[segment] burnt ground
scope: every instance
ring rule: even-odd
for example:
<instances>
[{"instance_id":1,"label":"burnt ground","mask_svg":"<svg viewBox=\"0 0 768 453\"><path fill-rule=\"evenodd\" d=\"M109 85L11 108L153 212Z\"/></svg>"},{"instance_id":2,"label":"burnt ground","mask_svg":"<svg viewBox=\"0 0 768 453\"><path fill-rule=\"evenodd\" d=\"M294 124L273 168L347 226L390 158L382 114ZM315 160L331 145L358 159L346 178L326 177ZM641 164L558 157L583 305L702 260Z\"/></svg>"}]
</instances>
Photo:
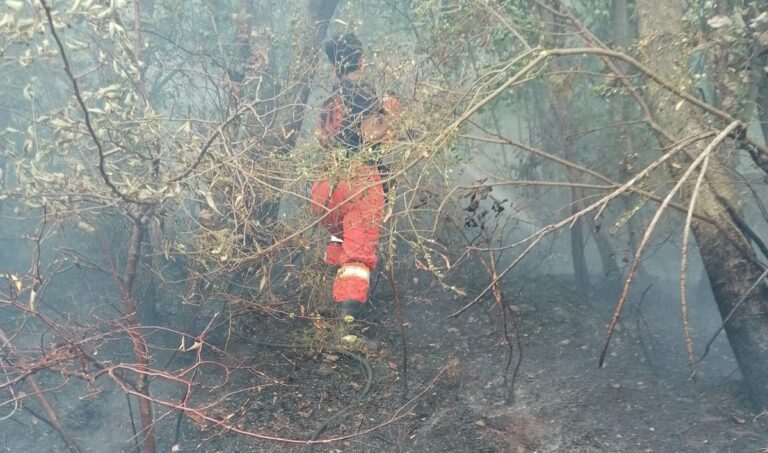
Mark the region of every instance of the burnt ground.
<instances>
[{"instance_id":1,"label":"burnt ground","mask_svg":"<svg viewBox=\"0 0 768 453\"><path fill-rule=\"evenodd\" d=\"M383 427L358 437L315 447L313 451L470 452L754 452L768 450L768 417L756 417L740 387L738 371L726 342L721 338L714 342L696 380L691 382L682 337L676 293L659 282L638 284L611 345L606 368L597 368L597 361L617 289L597 286L595 297L579 294L566 276L547 276L505 283L504 289L517 323L523 358L511 398L509 382L505 388L508 348L500 320L500 309L487 300L454 319L446 316L467 303L467 297L456 297L423 277L410 275L399 284L406 327L408 398L417 398L403 407L402 339L397 324L390 286L384 281L377 286L364 335L382 346L379 351L366 354L374 375L367 401L351 410L322 434L322 439L359 433L383 423ZM317 345L315 351L284 349L255 345L233 337L228 350L270 375L258 380L264 386L225 402L221 412L233 414L234 425L273 436L306 439L327 419L361 393L366 381L359 362ZM181 451L304 451L304 446L265 442L209 428L202 432L186 422ZM306 322L270 316L250 316L239 331L252 339L281 342L304 339L318 330ZM718 326L712 302L701 296L691 301L691 320L698 355ZM471 289L476 294L484 280Z\"/></svg>"},{"instance_id":2,"label":"burnt ground","mask_svg":"<svg viewBox=\"0 0 768 453\"><path fill-rule=\"evenodd\" d=\"M672 282L646 281L637 283L613 341L605 368L597 368L597 360L618 289L597 283L593 296L580 294L568 276L552 275L505 281L503 289L517 323L523 357L512 395L505 379L508 353L499 308L487 299L456 318L446 317L469 301L443 289L427 276L412 272L399 277L398 286L406 322L408 400L413 403L404 404L401 336L397 325L391 288L383 277L377 285L363 335L380 346L377 350L358 351L372 367L372 383L365 402L353 407L321 434L320 439L365 433L356 437L313 448L317 452L754 452L768 449L768 418L750 412L730 350L722 337L714 342L696 381L691 381L681 332L678 299ZM251 313L240 318L228 342L211 336L212 343L226 346L226 354L205 346L203 358L238 366L238 370L226 375L215 365L203 365L194 379L201 385L192 402L199 404L222 399L207 412L237 428L283 438L308 439L324 422L363 393L366 385L365 371L356 359L333 350L335 328L285 314L287 304L278 306L279 311ZM94 396L91 389L75 386L50 395L73 434L88 452L133 451L125 395L108 384ZM232 452L302 452L306 446L261 440L225 431L204 421L184 419L180 426L179 451ZM18 419L0 422L0 451L63 451L53 431L22 414ZM691 320L698 355L718 325L713 302L702 296L691 299ZM159 451L169 452L176 439L176 415L156 407ZM269 347L258 342L300 342L313 341L313 349ZM169 353L178 346L178 336L149 335L155 345L166 344ZM182 393L155 382L152 393L176 400ZM464 284L469 294L477 294L488 277L479 276L475 282L468 276ZM177 356L169 369L180 369L190 357ZM42 383L53 388L55 375Z\"/></svg>"}]
</instances>

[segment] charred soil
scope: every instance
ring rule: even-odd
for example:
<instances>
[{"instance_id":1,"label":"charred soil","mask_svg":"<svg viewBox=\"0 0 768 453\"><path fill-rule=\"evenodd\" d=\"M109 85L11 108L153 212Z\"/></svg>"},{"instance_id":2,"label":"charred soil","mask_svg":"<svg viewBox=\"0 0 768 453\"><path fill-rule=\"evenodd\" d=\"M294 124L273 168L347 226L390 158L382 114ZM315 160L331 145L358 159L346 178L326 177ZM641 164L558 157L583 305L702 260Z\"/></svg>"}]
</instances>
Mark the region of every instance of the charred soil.
<instances>
[{"instance_id":1,"label":"charred soil","mask_svg":"<svg viewBox=\"0 0 768 453\"><path fill-rule=\"evenodd\" d=\"M193 416L183 418L177 431L177 412L156 406L159 451L195 451L218 452L444 452L759 452L768 448L768 417L750 412L732 354L724 338L719 336L700 365L697 380L691 380L683 339L678 299L672 282L638 282L609 348L607 367L597 368L597 361L616 298L616 285L597 284L592 295L579 294L571 277L555 275L505 280L503 290L511 318L505 337L500 307L489 299L480 302L455 318L449 316L470 300L431 282L428 276L412 272L398 277L397 286L403 309L407 367L403 369L403 343L390 286L382 275L371 301L367 322L358 333L367 340L364 347L339 348L338 326L286 313L287 302L274 312L256 311L237 318L237 326L210 337L203 349L191 406L210 404L203 413L228 423L227 428ZM98 395L78 386L69 386L51 394L66 424L87 452L132 451L125 395L108 385ZM5 421L2 431L7 451L57 451L58 440L48 427L21 416L16 423ZM690 311L697 356L719 326L715 304L704 296L690 299ZM184 392L156 381L150 388L167 401L181 401ZM488 280L481 275L454 282L476 295ZM176 355L168 369L181 370L194 360L195 351ZM268 441L232 431L240 430L299 441L292 443ZM177 349L179 338L149 337L156 344L167 343L168 355ZM302 442L314 437L321 441L310 449ZM523 357L516 378L512 379L520 352Z\"/></svg>"},{"instance_id":2,"label":"charred soil","mask_svg":"<svg viewBox=\"0 0 768 453\"><path fill-rule=\"evenodd\" d=\"M467 299L423 282L428 278L410 275L397 282L406 324L407 369L402 369L403 340L395 314L390 286L378 284L362 334L375 347L357 351L372 368L370 389L366 392L367 374L360 361L319 343L310 348L271 347L261 342L302 343L314 328L309 321L280 319L270 316L250 316L229 343L229 352L265 374L251 383L231 381L233 387L253 386L254 390L226 400L220 409L236 426L284 438L309 439L329 419L361 395L365 399L326 425L318 439L353 436L333 443L314 445L314 451L471 452L578 452L759 451L768 447L766 419L750 412L740 390L738 372L726 342L721 338L714 342L708 355L700 364L697 380L690 380L675 295L660 282L648 283L634 295L610 347L607 367L597 368L597 360L615 299L610 284L590 296L579 294L566 276L547 276L504 284L515 326L510 320L505 337L499 305L485 300L454 319L448 316L467 303ZM183 452L196 447L205 451L305 451L307 446L266 442L207 426L184 422ZM694 339L699 354L717 327L709 300L694 301ZM520 351L523 357L516 379L512 379ZM476 290L485 282L478 279Z\"/></svg>"}]
</instances>

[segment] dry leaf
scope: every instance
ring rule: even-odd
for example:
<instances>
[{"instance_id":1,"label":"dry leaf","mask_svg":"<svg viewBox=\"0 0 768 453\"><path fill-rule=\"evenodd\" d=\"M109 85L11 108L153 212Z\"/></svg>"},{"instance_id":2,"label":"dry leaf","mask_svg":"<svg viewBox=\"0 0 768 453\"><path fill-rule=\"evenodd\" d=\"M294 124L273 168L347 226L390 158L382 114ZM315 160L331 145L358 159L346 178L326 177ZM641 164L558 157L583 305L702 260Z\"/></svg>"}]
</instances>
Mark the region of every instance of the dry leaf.
<instances>
[{"instance_id":1,"label":"dry leaf","mask_svg":"<svg viewBox=\"0 0 768 453\"><path fill-rule=\"evenodd\" d=\"M757 39L758 43L763 46L768 46L768 30L766 30L759 35Z\"/></svg>"},{"instance_id":2,"label":"dry leaf","mask_svg":"<svg viewBox=\"0 0 768 453\"><path fill-rule=\"evenodd\" d=\"M716 29L732 25L733 21L729 17L722 15L712 16L709 20L708 18L707 24L711 27Z\"/></svg>"},{"instance_id":3,"label":"dry leaf","mask_svg":"<svg viewBox=\"0 0 768 453\"><path fill-rule=\"evenodd\" d=\"M213 198L213 194L210 192L205 192L203 195L209 207L220 216L224 216L223 215L219 210L216 205Z\"/></svg>"},{"instance_id":4,"label":"dry leaf","mask_svg":"<svg viewBox=\"0 0 768 453\"><path fill-rule=\"evenodd\" d=\"M322 354L324 361L331 362L337 362L340 358L338 355L326 353L324 353Z\"/></svg>"}]
</instances>

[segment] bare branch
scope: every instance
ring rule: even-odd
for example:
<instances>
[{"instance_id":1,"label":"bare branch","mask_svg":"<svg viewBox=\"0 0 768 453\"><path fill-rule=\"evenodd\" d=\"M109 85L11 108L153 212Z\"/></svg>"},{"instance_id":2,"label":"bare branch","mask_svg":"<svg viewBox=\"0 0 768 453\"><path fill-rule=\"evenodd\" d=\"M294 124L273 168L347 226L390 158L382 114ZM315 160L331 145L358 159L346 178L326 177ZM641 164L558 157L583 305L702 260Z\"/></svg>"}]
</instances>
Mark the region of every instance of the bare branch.
<instances>
[{"instance_id":1,"label":"bare branch","mask_svg":"<svg viewBox=\"0 0 768 453\"><path fill-rule=\"evenodd\" d=\"M706 158L735 130L742 125L739 121L734 121L722 131L716 137L689 166L669 192L664 201L657 210L656 213L650 222L638 247L637 251L629 269L619 302L617 304L606 335L599 359L599 366L603 368L610 340L617 323L623 307L627 300L630 288L633 281L643 252L647 246L653 231L668 204L682 186L688 179L693 172L702 162Z\"/></svg>"},{"instance_id":2,"label":"bare branch","mask_svg":"<svg viewBox=\"0 0 768 453\"><path fill-rule=\"evenodd\" d=\"M99 173L104 183L108 186L112 193L125 202L135 204L149 204L149 203L134 199L121 192L112 181L109 176L106 169L105 158L103 147L93 127L88 109L81 94L77 80L72 71L63 45L55 28L52 16L51 9L45 0L39 0L46 14L47 22L52 35L58 47L64 65L64 69L72 85L75 97L82 110L86 127L97 149L98 155L98 167Z\"/></svg>"}]
</instances>

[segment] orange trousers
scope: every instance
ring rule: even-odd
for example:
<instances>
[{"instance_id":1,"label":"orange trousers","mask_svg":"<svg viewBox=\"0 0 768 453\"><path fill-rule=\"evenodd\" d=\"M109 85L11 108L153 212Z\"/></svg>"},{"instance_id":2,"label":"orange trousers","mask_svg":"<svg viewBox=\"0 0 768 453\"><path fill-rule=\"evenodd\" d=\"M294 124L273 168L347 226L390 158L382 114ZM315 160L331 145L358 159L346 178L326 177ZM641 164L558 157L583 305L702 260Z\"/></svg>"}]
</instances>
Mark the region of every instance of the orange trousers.
<instances>
[{"instance_id":1,"label":"orange trousers","mask_svg":"<svg viewBox=\"0 0 768 453\"><path fill-rule=\"evenodd\" d=\"M370 275L377 262L376 250L379 242L381 221L384 203L384 194L379 173L377 167L359 164L351 169L349 178L334 185L329 181L319 181L314 184L311 191L312 206L311 211L315 216L324 216L320 222L331 234L343 242L329 242L325 255L326 264L340 266L333 284L333 298L337 303L349 300L365 303L370 283Z\"/></svg>"}]
</instances>

